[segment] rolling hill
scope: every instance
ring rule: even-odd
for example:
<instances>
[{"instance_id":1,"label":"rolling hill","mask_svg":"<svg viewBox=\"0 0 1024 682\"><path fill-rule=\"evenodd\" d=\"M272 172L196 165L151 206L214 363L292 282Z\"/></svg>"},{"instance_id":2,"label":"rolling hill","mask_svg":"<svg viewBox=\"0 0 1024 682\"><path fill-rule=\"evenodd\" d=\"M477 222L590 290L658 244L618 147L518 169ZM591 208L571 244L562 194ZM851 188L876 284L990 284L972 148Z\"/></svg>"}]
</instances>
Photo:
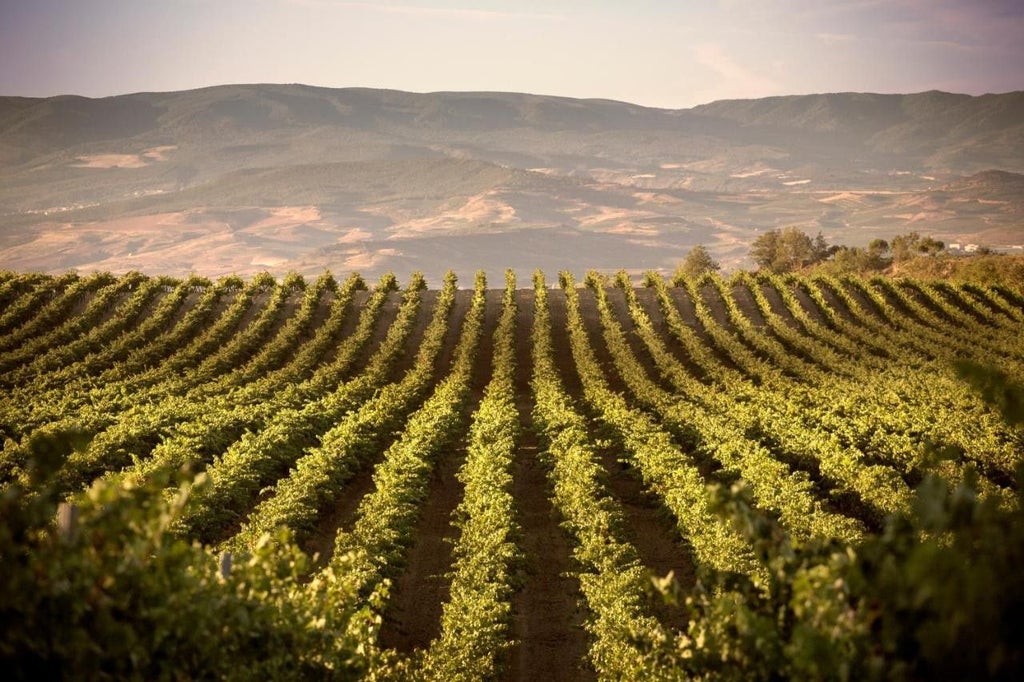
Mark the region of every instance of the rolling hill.
<instances>
[{"instance_id":1,"label":"rolling hill","mask_svg":"<svg viewBox=\"0 0 1024 682\"><path fill-rule=\"evenodd\" d=\"M589 267L669 268L695 244L704 243L726 264L739 264L759 231L794 224L839 243L859 244L912 229L956 241L1007 247L1024 243L1021 178L1024 167L1024 92L976 97L935 92L904 95L845 93L716 102L686 110L659 110L625 103L508 93L413 93L355 88L329 89L297 85L233 85L170 93L140 93L104 99L0 97L0 265L57 272L66 268L208 274L359 269L371 277L383 270L461 271L511 266L523 272L555 261L581 271Z\"/></svg>"}]
</instances>

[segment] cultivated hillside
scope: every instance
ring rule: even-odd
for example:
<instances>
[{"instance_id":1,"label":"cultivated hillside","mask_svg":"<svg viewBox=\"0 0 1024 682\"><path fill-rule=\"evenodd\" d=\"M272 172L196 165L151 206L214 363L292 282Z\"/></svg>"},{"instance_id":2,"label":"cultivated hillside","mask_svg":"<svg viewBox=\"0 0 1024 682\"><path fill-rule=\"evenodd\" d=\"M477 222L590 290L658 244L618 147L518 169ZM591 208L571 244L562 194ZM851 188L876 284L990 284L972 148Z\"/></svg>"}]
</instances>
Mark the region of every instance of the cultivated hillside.
<instances>
[{"instance_id":1,"label":"cultivated hillside","mask_svg":"<svg viewBox=\"0 0 1024 682\"><path fill-rule=\"evenodd\" d=\"M419 274L402 283L389 274L370 287L358 276L222 278L0 273L0 550L11 579L3 582L5 659L17 680L40 668L115 671L119 677L204 676L247 679L608 680L718 678L727 665L742 679L869 678L904 665L912 679L1019 679L1021 592L1021 383L1024 378L1024 299L1008 288L901 280L758 275L667 282L653 273L640 288L629 277L590 275L578 287L570 275L474 280L428 288ZM206 475L187 497L166 476L177 471ZM272 563L286 545L280 529L313 559ZM652 594L652 577L678 590L674 605ZM733 506L714 503L738 481L745 492Z\"/></svg>"}]
</instances>

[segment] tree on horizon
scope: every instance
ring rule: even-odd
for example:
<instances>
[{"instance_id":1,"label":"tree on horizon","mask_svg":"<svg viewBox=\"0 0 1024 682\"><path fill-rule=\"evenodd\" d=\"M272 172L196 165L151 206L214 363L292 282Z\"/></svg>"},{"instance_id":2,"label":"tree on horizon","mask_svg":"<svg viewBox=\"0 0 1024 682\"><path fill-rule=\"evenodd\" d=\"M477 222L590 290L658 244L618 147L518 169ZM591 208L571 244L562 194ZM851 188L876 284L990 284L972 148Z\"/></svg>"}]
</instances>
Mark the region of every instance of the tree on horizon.
<instances>
[{"instance_id":1,"label":"tree on horizon","mask_svg":"<svg viewBox=\"0 0 1024 682\"><path fill-rule=\"evenodd\" d=\"M682 277L688 277L695 278L710 272L717 272L722 269L720 263L714 260L704 245L699 244L690 250L685 258L675 271L673 279L678 279Z\"/></svg>"}]
</instances>

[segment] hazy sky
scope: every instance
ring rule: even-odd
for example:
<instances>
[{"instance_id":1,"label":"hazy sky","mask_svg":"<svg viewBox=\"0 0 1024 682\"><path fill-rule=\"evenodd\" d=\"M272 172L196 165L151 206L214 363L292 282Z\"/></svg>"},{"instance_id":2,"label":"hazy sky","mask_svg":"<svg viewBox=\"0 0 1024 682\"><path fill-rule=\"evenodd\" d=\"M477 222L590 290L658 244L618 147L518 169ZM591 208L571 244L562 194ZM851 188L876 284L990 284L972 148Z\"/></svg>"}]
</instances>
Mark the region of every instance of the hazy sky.
<instances>
[{"instance_id":1,"label":"hazy sky","mask_svg":"<svg viewBox=\"0 0 1024 682\"><path fill-rule=\"evenodd\" d=\"M0 94L38 96L71 93L92 96L184 89L224 83L297 82L332 87L363 86L419 91L454 90L495 90L616 99L660 107L686 107L716 99L839 91L914 92L935 89L976 94L1024 89L1024 0L627 0L480 0L389 0L354 2L339 0L0 0Z\"/></svg>"}]
</instances>

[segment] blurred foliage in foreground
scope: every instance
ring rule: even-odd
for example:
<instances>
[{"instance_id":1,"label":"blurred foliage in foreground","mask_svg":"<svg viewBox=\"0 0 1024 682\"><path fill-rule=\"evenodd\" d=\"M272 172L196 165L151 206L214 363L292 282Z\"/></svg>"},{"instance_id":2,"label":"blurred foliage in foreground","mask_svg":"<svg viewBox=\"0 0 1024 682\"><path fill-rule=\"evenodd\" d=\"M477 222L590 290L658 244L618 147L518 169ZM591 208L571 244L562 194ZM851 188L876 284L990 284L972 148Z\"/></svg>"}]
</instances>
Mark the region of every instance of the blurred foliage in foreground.
<instances>
[{"instance_id":1,"label":"blurred foliage in foreground","mask_svg":"<svg viewBox=\"0 0 1024 682\"><path fill-rule=\"evenodd\" d=\"M168 530L188 498L192 484L182 482L173 496L163 493L174 481L158 478L141 487L99 482L80 498L74 525L54 525L58 499L46 490L46 476L76 437L61 433L35 442L37 495L12 485L0 495L0 562L0 663L8 679L299 679L359 676L373 659L378 619L369 609L354 609L355 597L340 590L327 572L309 582L299 579L310 569L310 560L289 541L287 534L267 539L250 556L237 560L229 572L204 548L173 536Z\"/></svg>"},{"instance_id":2,"label":"blurred foliage in foreground","mask_svg":"<svg viewBox=\"0 0 1024 682\"><path fill-rule=\"evenodd\" d=\"M980 498L972 475L954 489L938 477L928 475L917 490L913 512L888 518L884 532L855 546L837 542L796 545L774 520L756 511L741 483L729 490L712 489L718 512L732 519L771 571L768 586L757 586L740 574L704 572L696 590L684 597L669 576L654 583L667 601L687 610L690 620L686 634L666 641L650 655L676 666L680 673L700 679L760 680L785 679L838 679L843 680L1024 679L1024 464L1017 470L1017 501L1012 509L1000 508L994 500ZM999 409L1009 424L1024 425L1024 390L996 371L971 363L960 363L956 372Z\"/></svg>"}]
</instances>

